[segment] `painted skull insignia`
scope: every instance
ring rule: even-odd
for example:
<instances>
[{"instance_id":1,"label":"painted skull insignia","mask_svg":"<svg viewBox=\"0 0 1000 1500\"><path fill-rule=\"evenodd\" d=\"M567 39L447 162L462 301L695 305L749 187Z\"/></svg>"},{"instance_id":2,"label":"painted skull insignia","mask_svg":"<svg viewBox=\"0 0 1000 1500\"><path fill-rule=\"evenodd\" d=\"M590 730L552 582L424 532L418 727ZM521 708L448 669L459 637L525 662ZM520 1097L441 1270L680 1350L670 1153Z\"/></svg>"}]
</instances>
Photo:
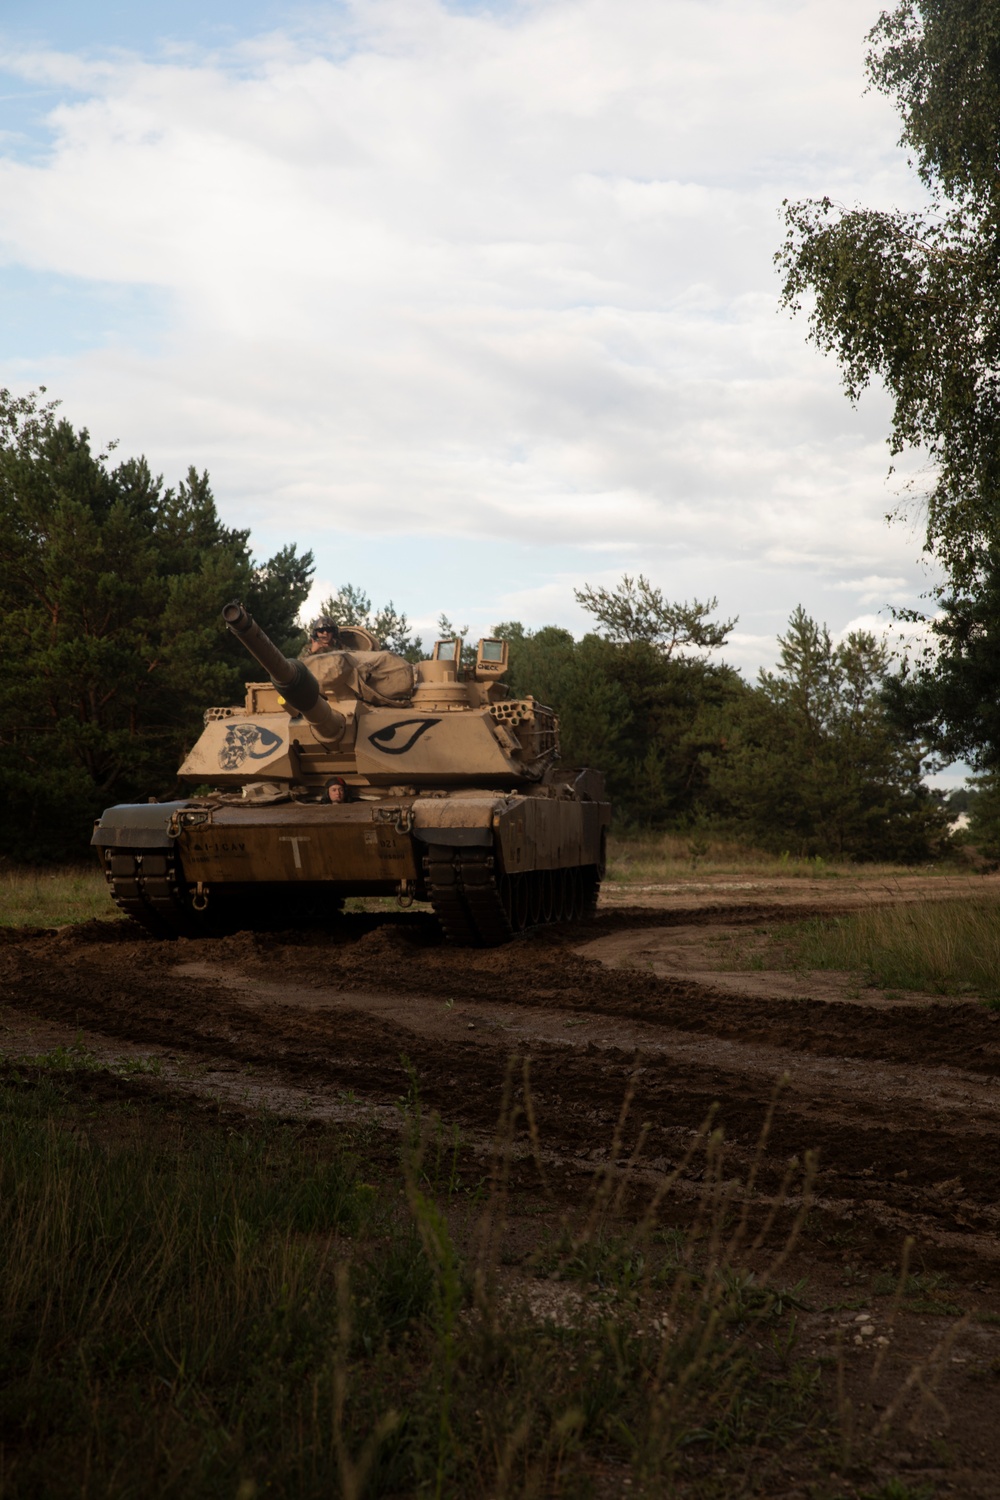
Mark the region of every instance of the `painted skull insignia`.
<instances>
[{"instance_id":1,"label":"painted skull insignia","mask_svg":"<svg viewBox=\"0 0 1000 1500\"><path fill-rule=\"evenodd\" d=\"M238 770L247 758L261 760L270 757L283 743L282 738L272 731L255 724L230 724L226 730L225 742L220 749L218 758L221 769L228 771Z\"/></svg>"}]
</instances>

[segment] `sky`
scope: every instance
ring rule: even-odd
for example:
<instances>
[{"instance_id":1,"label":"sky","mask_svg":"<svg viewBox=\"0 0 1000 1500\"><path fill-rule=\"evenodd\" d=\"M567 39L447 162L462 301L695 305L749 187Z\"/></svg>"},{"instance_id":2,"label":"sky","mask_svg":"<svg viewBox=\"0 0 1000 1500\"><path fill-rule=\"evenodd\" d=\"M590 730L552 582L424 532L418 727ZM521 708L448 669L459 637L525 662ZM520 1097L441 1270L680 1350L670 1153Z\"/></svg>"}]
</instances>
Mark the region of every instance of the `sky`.
<instances>
[{"instance_id":1,"label":"sky","mask_svg":"<svg viewBox=\"0 0 1000 1500\"><path fill-rule=\"evenodd\" d=\"M274 0L4 1L0 6L0 384L20 392L44 383L72 422L176 481L192 466L208 470L224 522L249 527L259 557L292 541L316 554L313 604L345 581L405 610L427 640L441 611L479 636L502 619L586 629L573 589L642 572L671 599L718 598L720 615L739 617L724 657L750 675L776 661L778 636L798 603L835 632L890 628L889 606L914 605L933 580L922 559L919 504L889 527L908 477L920 488L919 454L888 478L888 399L877 390L850 407L832 361L806 341L806 321L778 310L782 200L827 194L839 202L908 207L919 201L889 102L864 90L865 35L878 16L873 0L518 0L514 3L371 0L297 6Z\"/></svg>"}]
</instances>

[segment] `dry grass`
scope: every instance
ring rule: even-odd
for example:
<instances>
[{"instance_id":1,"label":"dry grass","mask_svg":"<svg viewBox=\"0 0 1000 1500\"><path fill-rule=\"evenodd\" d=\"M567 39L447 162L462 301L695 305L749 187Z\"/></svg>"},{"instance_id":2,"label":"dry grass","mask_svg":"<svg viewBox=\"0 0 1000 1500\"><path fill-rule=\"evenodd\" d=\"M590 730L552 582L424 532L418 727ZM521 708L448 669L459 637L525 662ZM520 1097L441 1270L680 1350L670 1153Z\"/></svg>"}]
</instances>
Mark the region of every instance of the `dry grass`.
<instances>
[{"instance_id":1,"label":"dry grass","mask_svg":"<svg viewBox=\"0 0 1000 1500\"><path fill-rule=\"evenodd\" d=\"M952 1345L946 1340L870 1415L846 1394L841 1355L836 1392L800 1343L799 1318L810 1309L805 1283L789 1284L789 1257L809 1225L813 1162L791 1158L782 1181L762 1182L770 1113L754 1159L737 1169L710 1114L673 1170L654 1179L641 1167L646 1134L630 1083L607 1154L586 1191L562 1207L547 1186L544 1140L532 1101L528 1065L511 1061L491 1160L485 1163L421 1108L416 1073L401 1104L402 1144L369 1128L304 1127L262 1115L218 1118L176 1110L152 1088L136 1092L77 1049L17 1061L0 1058L0 1496L12 1500L71 1493L115 1500L259 1500L272 1493L310 1500L482 1495L504 1500L621 1500L731 1500L777 1494L909 1496L907 1488L859 1491L890 1425L909 1415L919 1431ZM533 1158L547 1215L512 1229L512 1178L523 1178ZM668 1211L680 1181L702 1184L678 1215ZM895 1303L911 1288L905 1260Z\"/></svg>"},{"instance_id":2,"label":"dry grass","mask_svg":"<svg viewBox=\"0 0 1000 1500\"><path fill-rule=\"evenodd\" d=\"M180 1500L252 1500L266 1493L359 1500L382 1495L571 1497L621 1494L735 1496L759 1494L773 1468L799 1461L816 1478L833 1458L819 1376L796 1352L799 1291L782 1286L782 1270L809 1208L811 1169L795 1161L775 1195L747 1212L754 1181L736 1182L719 1134L706 1124L677 1171L625 1212L630 1166L643 1149L626 1100L608 1164L555 1235L550 1215L533 1249L507 1260L510 1167L526 1124L542 1161L525 1071L512 1069L488 1179L464 1182L459 1152L437 1119L422 1117L412 1076L400 1166L364 1158L364 1140L349 1154L335 1129L305 1132L270 1119L158 1124L153 1101L115 1127L115 1097L94 1067L71 1068L63 1056L0 1067L0 1234L6 1268L0 1302L0 1492L10 1500L65 1492L65 1475L87 1476L77 1492L124 1500L151 1493ZM705 1185L683 1232L666 1229L661 1214L680 1171L694 1168Z\"/></svg>"},{"instance_id":3,"label":"dry grass","mask_svg":"<svg viewBox=\"0 0 1000 1500\"><path fill-rule=\"evenodd\" d=\"M107 919L116 917L118 913L112 902L105 879L96 862L92 864L37 869L17 868L0 869L0 926L57 926L96 918Z\"/></svg>"}]
</instances>

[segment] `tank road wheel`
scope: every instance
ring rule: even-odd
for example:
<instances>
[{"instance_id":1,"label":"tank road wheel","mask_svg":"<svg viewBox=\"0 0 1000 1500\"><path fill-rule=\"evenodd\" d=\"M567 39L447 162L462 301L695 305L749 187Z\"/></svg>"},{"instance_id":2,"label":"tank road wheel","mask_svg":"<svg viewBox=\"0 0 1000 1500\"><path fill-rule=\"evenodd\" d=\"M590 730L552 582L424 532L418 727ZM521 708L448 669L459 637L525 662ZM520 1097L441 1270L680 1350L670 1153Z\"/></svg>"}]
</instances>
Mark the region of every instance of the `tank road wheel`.
<instances>
[{"instance_id":1,"label":"tank road wheel","mask_svg":"<svg viewBox=\"0 0 1000 1500\"><path fill-rule=\"evenodd\" d=\"M521 877L525 886L525 928L530 929L538 925L540 918L540 889L537 872L530 871L524 873Z\"/></svg>"},{"instance_id":2,"label":"tank road wheel","mask_svg":"<svg viewBox=\"0 0 1000 1500\"><path fill-rule=\"evenodd\" d=\"M528 896L525 876L521 874L508 875L503 873L499 878L498 885L502 906L512 933L522 932L528 924Z\"/></svg>"},{"instance_id":3,"label":"tank road wheel","mask_svg":"<svg viewBox=\"0 0 1000 1500\"><path fill-rule=\"evenodd\" d=\"M581 873L582 899L582 917L587 920L595 917L601 880L598 866L583 866Z\"/></svg>"},{"instance_id":4,"label":"tank road wheel","mask_svg":"<svg viewBox=\"0 0 1000 1500\"><path fill-rule=\"evenodd\" d=\"M566 871L560 867L552 871L553 889L552 919L555 922L561 922L564 918L566 886Z\"/></svg>"},{"instance_id":5,"label":"tank road wheel","mask_svg":"<svg viewBox=\"0 0 1000 1500\"><path fill-rule=\"evenodd\" d=\"M541 902L540 919L543 924L550 924L554 919L556 902L555 898L556 872L546 869L537 873L541 888Z\"/></svg>"},{"instance_id":6,"label":"tank road wheel","mask_svg":"<svg viewBox=\"0 0 1000 1500\"><path fill-rule=\"evenodd\" d=\"M529 908L529 896L526 876L522 873L511 877L514 891L512 918L512 924L516 931L523 931L528 924Z\"/></svg>"},{"instance_id":7,"label":"tank road wheel","mask_svg":"<svg viewBox=\"0 0 1000 1500\"><path fill-rule=\"evenodd\" d=\"M573 922L578 921L582 913L582 891L580 866L568 867L566 884L567 894L565 912L565 920Z\"/></svg>"},{"instance_id":8,"label":"tank road wheel","mask_svg":"<svg viewBox=\"0 0 1000 1500\"><path fill-rule=\"evenodd\" d=\"M533 871L525 876L528 886L528 926L538 925L542 920L542 880L540 871Z\"/></svg>"},{"instance_id":9,"label":"tank road wheel","mask_svg":"<svg viewBox=\"0 0 1000 1500\"><path fill-rule=\"evenodd\" d=\"M570 919L571 911L570 869L564 867L555 872L556 882L554 920L564 922Z\"/></svg>"}]
</instances>

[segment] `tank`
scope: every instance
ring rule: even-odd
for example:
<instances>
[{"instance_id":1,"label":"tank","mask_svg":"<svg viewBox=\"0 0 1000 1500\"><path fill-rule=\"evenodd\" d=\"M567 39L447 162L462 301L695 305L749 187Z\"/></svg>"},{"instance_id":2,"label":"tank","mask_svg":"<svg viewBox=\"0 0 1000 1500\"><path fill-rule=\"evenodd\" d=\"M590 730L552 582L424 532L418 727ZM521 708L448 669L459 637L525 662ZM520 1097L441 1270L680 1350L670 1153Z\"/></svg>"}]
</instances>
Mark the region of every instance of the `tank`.
<instances>
[{"instance_id":1,"label":"tank","mask_svg":"<svg viewBox=\"0 0 1000 1500\"><path fill-rule=\"evenodd\" d=\"M243 704L207 709L202 734L178 770L191 795L172 801L113 805L96 820L93 839L117 906L151 932L165 938L328 922L348 897L395 897L402 906L429 901L447 939L459 945L496 945L540 924L580 919L594 912L603 872L611 809L598 771L560 767L557 716L531 697L511 698L504 684L508 647L503 640L479 640L474 666L463 669L461 639L437 640L430 658L414 664L382 648L367 632L344 630L336 648L292 661L279 651L238 602L224 608L223 620L267 676L248 683Z\"/></svg>"}]
</instances>

